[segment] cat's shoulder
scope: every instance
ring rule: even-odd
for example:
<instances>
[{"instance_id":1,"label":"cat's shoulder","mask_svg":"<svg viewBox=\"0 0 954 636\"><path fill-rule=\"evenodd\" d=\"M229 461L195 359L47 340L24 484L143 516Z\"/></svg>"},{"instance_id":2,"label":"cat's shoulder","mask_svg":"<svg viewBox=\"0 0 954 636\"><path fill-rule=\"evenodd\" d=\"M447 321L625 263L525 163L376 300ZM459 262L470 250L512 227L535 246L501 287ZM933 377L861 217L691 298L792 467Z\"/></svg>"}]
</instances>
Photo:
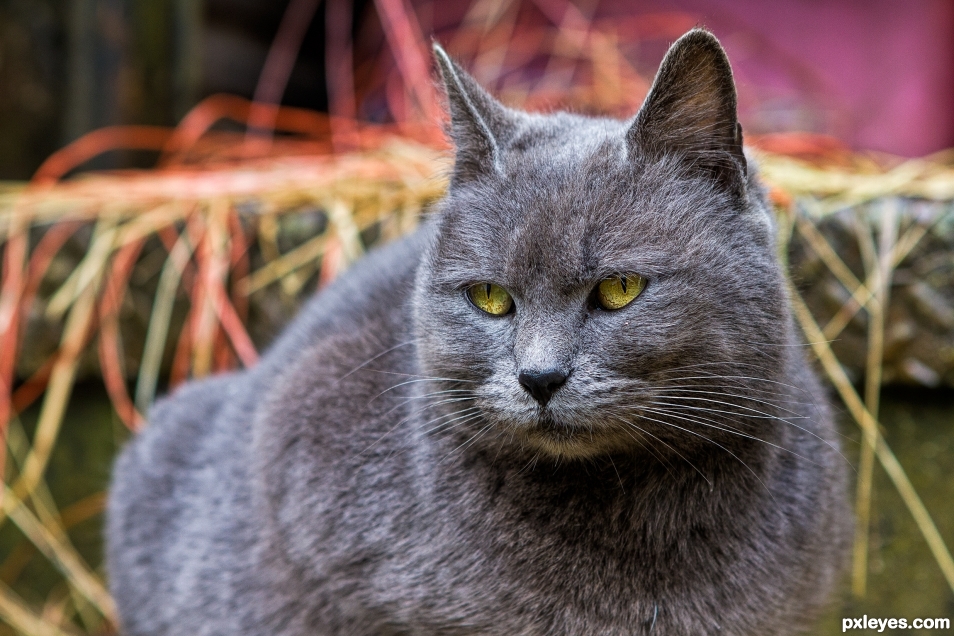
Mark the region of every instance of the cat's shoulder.
<instances>
[{"instance_id":1,"label":"cat's shoulder","mask_svg":"<svg viewBox=\"0 0 954 636\"><path fill-rule=\"evenodd\" d=\"M220 463L221 445L241 446L251 428L254 413L299 370L315 365L315 353L332 352L334 356L326 355L321 365L328 375L347 365L352 355L361 355L359 343L377 343L384 334L380 332L408 320L402 314L401 299L409 297L423 246L428 239L429 231L426 227L372 252L311 300L256 366L246 371L191 381L158 400L148 415L149 425L133 439L121 455L116 464L113 497L117 502L136 500L144 493L157 497L168 496L208 463Z\"/></svg>"},{"instance_id":2,"label":"cat's shoulder","mask_svg":"<svg viewBox=\"0 0 954 636\"><path fill-rule=\"evenodd\" d=\"M403 315L407 301L412 295L416 273L424 249L433 236L433 224L426 222L419 228L405 237L373 250L357 262L329 286L314 296L266 353L261 365L265 372L272 375L285 369L299 360L300 356L317 342L343 332L352 333L372 323L410 322L409 316Z\"/></svg>"},{"instance_id":3,"label":"cat's shoulder","mask_svg":"<svg viewBox=\"0 0 954 636\"><path fill-rule=\"evenodd\" d=\"M424 249L432 234L431 226L426 223L414 233L373 251L311 300L264 358L255 372L268 385L256 407L256 438L267 445L283 444L282 439L301 440L312 439L319 450L327 451L341 444L353 444L360 435L355 425L358 420L367 425L395 406L394 400L405 392L392 389L415 373L415 355L412 308L415 278Z\"/></svg>"}]
</instances>

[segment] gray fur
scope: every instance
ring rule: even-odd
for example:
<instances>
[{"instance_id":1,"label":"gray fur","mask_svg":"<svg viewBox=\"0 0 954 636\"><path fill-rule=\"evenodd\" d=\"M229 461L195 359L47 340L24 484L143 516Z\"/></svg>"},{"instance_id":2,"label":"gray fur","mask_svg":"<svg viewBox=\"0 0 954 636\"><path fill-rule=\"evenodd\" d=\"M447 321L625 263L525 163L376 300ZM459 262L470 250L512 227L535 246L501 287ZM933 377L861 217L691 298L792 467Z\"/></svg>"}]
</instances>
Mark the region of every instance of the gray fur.
<instances>
[{"instance_id":1,"label":"gray fur","mask_svg":"<svg viewBox=\"0 0 954 636\"><path fill-rule=\"evenodd\" d=\"M697 29L674 44L640 113L630 123L565 114L531 115L503 108L438 50L459 155L450 193L421 231L368 257L315 299L254 369L186 386L154 407L149 428L130 444L117 463L108 514L108 566L127 634L187 634L580 634L791 634L806 629L824 606L842 566L849 524L845 501L845 469L824 397L794 330L765 198L741 151L731 72L716 38ZM593 308L590 292L605 276L631 272L648 277L648 287L632 304L615 312ZM543 408L518 384L517 374L528 368L563 368L571 375ZM514 313L493 318L467 302L464 289L484 280L501 285L514 296Z\"/></svg>"}]
</instances>

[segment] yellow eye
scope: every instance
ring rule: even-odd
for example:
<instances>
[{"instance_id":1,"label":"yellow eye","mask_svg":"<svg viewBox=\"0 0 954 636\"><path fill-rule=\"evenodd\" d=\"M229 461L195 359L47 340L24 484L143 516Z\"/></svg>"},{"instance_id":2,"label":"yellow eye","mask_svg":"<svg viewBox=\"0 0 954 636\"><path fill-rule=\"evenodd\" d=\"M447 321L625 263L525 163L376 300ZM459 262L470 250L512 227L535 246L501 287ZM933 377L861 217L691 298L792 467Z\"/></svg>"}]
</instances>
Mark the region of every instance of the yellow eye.
<instances>
[{"instance_id":1,"label":"yellow eye","mask_svg":"<svg viewBox=\"0 0 954 636\"><path fill-rule=\"evenodd\" d=\"M607 278L601 281L597 287L596 298L601 308L608 310L615 310L623 308L631 302L642 292L646 285L646 279L636 274L630 274Z\"/></svg>"},{"instance_id":2,"label":"yellow eye","mask_svg":"<svg viewBox=\"0 0 954 636\"><path fill-rule=\"evenodd\" d=\"M508 313L511 309L513 305L513 300L509 293L501 287L495 284L489 283L478 283L467 289L467 294L472 303L480 309L489 314L496 316L502 316Z\"/></svg>"}]
</instances>

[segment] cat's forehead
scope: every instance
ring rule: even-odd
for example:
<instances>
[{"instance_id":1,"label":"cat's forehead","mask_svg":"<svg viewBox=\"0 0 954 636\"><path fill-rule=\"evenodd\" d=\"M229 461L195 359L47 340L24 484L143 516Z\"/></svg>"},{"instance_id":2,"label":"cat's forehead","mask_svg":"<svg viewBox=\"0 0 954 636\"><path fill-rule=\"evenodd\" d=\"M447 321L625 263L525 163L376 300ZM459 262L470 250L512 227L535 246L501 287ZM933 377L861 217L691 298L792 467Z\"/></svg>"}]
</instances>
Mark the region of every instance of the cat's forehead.
<instances>
[{"instance_id":1,"label":"cat's forehead","mask_svg":"<svg viewBox=\"0 0 954 636\"><path fill-rule=\"evenodd\" d=\"M714 236L725 230L709 209L721 207L717 195L693 181L680 178L663 164L637 171L626 155L623 122L558 114L530 122L502 152L501 172L452 194L448 203L449 223L444 224L445 242L452 245L444 254L456 260L470 261L481 268L481 274L529 283L537 278L559 287L572 288L617 271L680 266L680 254L696 251L693 244L711 244Z\"/></svg>"},{"instance_id":2,"label":"cat's forehead","mask_svg":"<svg viewBox=\"0 0 954 636\"><path fill-rule=\"evenodd\" d=\"M502 144L501 153L504 173L518 173L524 168L529 169L538 168L540 164L552 166L562 165L572 167L591 162L595 156L607 155L622 158L625 153L625 133L627 126L625 122L607 118L587 117L561 112L547 115L523 115L510 137Z\"/></svg>"}]
</instances>

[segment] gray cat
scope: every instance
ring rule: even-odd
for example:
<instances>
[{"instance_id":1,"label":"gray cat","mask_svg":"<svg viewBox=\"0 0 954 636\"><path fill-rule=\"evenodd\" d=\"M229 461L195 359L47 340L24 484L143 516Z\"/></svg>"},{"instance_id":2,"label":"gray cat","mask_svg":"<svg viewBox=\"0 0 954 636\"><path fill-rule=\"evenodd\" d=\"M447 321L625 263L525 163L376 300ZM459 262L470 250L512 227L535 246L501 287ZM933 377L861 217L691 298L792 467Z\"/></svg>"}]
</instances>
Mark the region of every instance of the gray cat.
<instances>
[{"instance_id":1,"label":"gray cat","mask_svg":"<svg viewBox=\"0 0 954 636\"><path fill-rule=\"evenodd\" d=\"M535 116L501 106L435 46L449 102L457 156L448 195L419 232L370 255L314 300L254 369L190 384L155 406L149 427L128 446L117 463L108 513L108 564L125 631L131 635L726 634L790 634L806 629L823 608L841 569L850 517L845 504L845 467L822 392L794 330L765 197L744 154L730 66L716 38L696 29L673 44L639 113L629 122L559 113Z\"/></svg>"}]
</instances>

